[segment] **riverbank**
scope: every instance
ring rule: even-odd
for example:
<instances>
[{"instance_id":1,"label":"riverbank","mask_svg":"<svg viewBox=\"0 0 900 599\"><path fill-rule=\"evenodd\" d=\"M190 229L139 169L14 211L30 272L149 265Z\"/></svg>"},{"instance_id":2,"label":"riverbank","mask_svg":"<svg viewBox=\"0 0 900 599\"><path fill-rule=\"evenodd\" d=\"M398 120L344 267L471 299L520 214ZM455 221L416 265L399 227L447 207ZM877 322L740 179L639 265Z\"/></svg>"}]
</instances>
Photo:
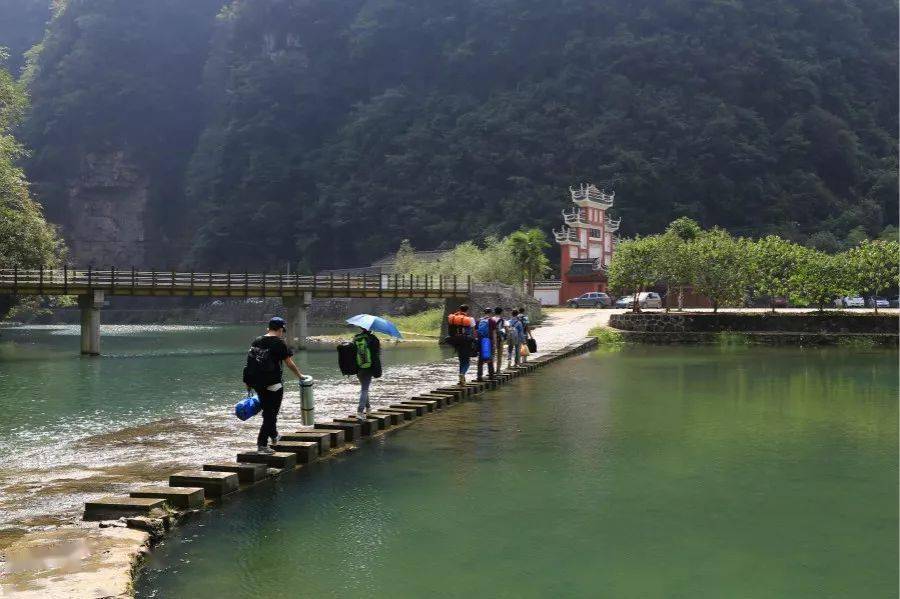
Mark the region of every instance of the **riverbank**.
<instances>
[{"instance_id":1,"label":"riverbank","mask_svg":"<svg viewBox=\"0 0 900 599\"><path fill-rule=\"evenodd\" d=\"M662 311L626 312L610 315L608 326L620 341L660 344L745 343L772 345L837 345L898 347L898 316L896 310L876 314L872 311L801 311L779 312L741 310L714 313L706 311L666 312Z\"/></svg>"},{"instance_id":2,"label":"riverbank","mask_svg":"<svg viewBox=\"0 0 900 599\"><path fill-rule=\"evenodd\" d=\"M51 451L13 453L0 474L3 506L6 552L22 553L47 544L56 535L76 534L64 531L80 530L86 533L97 528L80 521L80 509L84 502L104 495L119 494L139 483L156 483L168 473L196 467L198 462L207 463L232 459L235 454L251 447L257 422L240 423L228 412L235 398L213 395L199 413L180 413L175 417L88 436L63 444ZM373 406L377 408L425 392L436 384L452 385L455 381L455 359L443 359L397 369L387 360L386 377L373 386ZM584 336L596 320L596 315L581 312L552 315L546 326L536 329L535 334L542 352L552 351ZM333 378L317 383L317 419L333 418L352 411L358 389L351 379ZM301 427L297 392L289 387L279 427L285 430ZM55 567L24 571L16 577L24 593L39 580L49 580L63 571ZM130 363L126 354L90 360L77 360L77 364L120 369ZM125 548L116 541L116 551L137 558L149 537L133 539ZM93 551L107 551L101 534ZM243 349L234 355L225 355L227 362L240 361ZM106 579L101 567L94 581ZM208 375L198 375L197 381L208 380ZM327 361L333 360L333 351L328 351ZM89 454L91 464L83 463ZM194 359L183 364L198 364ZM42 593L38 584L34 593ZM127 561L124 556L116 564Z\"/></svg>"}]
</instances>

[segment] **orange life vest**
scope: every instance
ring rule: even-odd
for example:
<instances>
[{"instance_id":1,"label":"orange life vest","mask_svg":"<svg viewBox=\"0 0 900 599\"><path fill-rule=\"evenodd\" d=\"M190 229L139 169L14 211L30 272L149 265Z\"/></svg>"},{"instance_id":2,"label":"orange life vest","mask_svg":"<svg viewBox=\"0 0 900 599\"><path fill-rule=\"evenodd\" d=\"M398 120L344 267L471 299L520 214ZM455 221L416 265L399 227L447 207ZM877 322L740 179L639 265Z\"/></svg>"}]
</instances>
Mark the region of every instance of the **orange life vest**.
<instances>
[{"instance_id":1,"label":"orange life vest","mask_svg":"<svg viewBox=\"0 0 900 599\"><path fill-rule=\"evenodd\" d=\"M448 323L450 326L465 327L473 327L475 323L474 319L466 314L458 311L453 313L448 316Z\"/></svg>"}]
</instances>

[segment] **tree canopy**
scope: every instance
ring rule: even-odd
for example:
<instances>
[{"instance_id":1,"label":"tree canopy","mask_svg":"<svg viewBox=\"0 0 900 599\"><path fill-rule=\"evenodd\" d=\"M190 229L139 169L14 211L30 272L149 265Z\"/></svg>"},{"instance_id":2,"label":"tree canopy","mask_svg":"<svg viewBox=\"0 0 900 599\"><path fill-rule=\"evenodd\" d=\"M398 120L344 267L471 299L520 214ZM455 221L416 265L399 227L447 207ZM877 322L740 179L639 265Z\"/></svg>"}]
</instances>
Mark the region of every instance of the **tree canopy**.
<instances>
[{"instance_id":1,"label":"tree canopy","mask_svg":"<svg viewBox=\"0 0 900 599\"><path fill-rule=\"evenodd\" d=\"M46 223L40 206L30 197L28 185L21 169L16 166L15 160L23 154L23 148L9 131L22 116L27 104L25 96L7 71L0 67L0 268L34 268L54 265L64 251L56 235L54 228ZM6 314L11 304L5 298L0 303L0 317ZM0 62L5 55L0 50Z\"/></svg>"}]
</instances>

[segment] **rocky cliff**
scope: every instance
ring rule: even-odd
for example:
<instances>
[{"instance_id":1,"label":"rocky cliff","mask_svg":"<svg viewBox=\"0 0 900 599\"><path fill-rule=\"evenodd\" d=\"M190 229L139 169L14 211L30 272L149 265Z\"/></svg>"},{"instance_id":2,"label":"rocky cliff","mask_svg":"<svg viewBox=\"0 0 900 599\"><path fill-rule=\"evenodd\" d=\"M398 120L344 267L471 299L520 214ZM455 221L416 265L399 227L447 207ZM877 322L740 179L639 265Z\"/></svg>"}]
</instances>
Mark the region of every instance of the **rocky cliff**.
<instances>
[{"instance_id":1,"label":"rocky cliff","mask_svg":"<svg viewBox=\"0 0 900 599\"><path fill-rule=\"evenodd\" d=\"M147 214L149 193L148 177L121 151L111 151L103 154L92 153L85 156L77 177L71 181L68 190L67 212L63 232L70 248L72 262L83 265L149 266L148 255L158 255L159 248L151 248Z\"/></svg>"}]
</instances>

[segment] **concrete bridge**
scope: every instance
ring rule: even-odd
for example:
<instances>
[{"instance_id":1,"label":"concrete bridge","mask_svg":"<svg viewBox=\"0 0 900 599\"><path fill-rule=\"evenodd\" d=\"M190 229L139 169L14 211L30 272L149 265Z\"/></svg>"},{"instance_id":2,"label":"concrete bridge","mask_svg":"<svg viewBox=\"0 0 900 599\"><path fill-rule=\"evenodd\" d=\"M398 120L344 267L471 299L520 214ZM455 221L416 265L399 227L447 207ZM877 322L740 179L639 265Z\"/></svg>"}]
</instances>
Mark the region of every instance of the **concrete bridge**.
<instances>
[{"instance_id":1,"label":"concrete bridge","mask_svg":"<svg viewBox=\"0 0 900 599\"><path fill-rule=\"evenodd\" d=\"M387 274L373 275L302 275L296 274L184 272L172 271L139 271L135 269L73 269L65 267L57 269L0 269L0 295L48 295L77 296L81 314L81 354L100 355L100 311L107 296L216 297L281 297L286 310L287 336L290 341L298 339L301 346L308 335L307 312L313 298L347 297L352 298L448 298L465 297L471 292L471 279L452 276L422 276Z\"/></svg>"}]
</instances>

